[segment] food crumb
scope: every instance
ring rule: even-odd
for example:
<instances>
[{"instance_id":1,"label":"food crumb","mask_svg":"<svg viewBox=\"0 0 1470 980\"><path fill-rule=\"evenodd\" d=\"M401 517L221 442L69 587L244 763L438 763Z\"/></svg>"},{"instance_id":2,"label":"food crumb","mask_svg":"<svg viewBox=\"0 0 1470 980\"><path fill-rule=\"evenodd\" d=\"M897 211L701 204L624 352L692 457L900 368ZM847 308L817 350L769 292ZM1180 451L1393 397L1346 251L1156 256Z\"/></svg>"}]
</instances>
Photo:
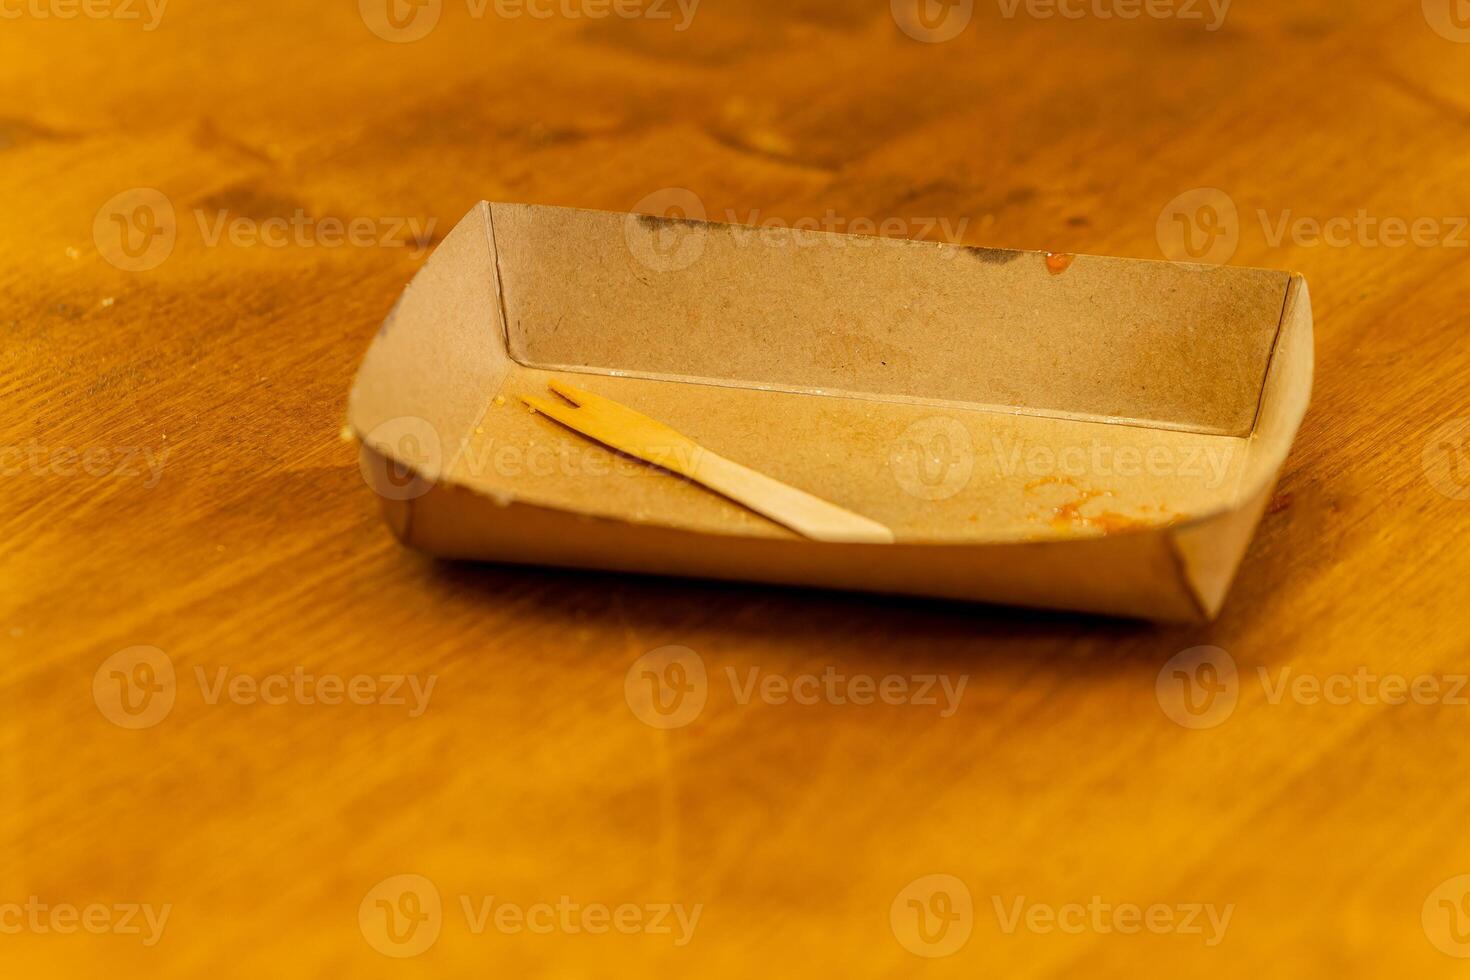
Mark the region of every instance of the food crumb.
<instances>
[{"instance_id":1,"label":"food crumb","mask_svg":"<svg viewBox=\"0 0 1470 980\"><path fill-rule=\"evenodd\" d=\"M1067 270L1075 260L1075 255L1067 253L1058 253L1046 252L1046 265L1049 272L1053 275L1059 275Z\"/></svg>"}]
</instances>

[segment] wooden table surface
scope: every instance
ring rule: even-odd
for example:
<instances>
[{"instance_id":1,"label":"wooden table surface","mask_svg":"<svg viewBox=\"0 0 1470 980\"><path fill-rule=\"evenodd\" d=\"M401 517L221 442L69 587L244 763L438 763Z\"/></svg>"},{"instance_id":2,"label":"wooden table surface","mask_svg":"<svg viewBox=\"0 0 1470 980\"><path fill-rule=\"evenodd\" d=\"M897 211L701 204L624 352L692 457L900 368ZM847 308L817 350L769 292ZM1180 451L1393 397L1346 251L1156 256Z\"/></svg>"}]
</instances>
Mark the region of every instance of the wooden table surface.
<instances>
[{"instance_id":1,"label":"wooden table surface","mask_svg":"<svg viewBox=\"0 0 1470 980\"><path fill-rule=\"evenodd\" d=\"M703 0L688 21L672 1L634 18L599 0L401 4L252 2L13 0L0 23L0 277L0 472L0 972L9 977L115 976L1455 976L1470 973L1470 786L1464 752L1470 724L1470 261L1470 19L1463 0L1238 0L1217 25L1203 2L1127 19L1128 0L1073 0L1070 18L1011 1L906 9L903 0ZM626 210L668 187L689 188L718 220L809 222L990 245L1157 258L1180 253L1305 273L1316 301L1317 380L1311 409L1221 618L1185 627L759 587L435 563L394 543L339 431L354 367L424 252L480 198ZM639 656L669 645L703 668L703 708L660 729L635 711Z\"/></svg>"}]
</instances>

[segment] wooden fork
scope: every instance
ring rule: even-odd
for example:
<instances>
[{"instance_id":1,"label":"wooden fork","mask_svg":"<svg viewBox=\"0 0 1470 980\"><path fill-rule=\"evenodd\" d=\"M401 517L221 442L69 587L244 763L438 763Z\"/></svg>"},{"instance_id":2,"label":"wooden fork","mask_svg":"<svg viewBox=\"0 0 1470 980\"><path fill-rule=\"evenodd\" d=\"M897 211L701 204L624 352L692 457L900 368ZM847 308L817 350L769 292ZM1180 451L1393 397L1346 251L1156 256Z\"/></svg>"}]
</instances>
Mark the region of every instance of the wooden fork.
<instances>
[{"instance_id":1,"label":"wooden fork","mask_svg":"<svg viewBox=\"0 0 1470 980\"><path fill-rule=\"evenodd\" d=\"M822 541L856 543L893 543L895 537L887 527L714 453L678 431L606 397L582 390L557 380L549 380L548 387L571 404L533 396L521 396L524 404L586 437L664 469L683 476L809 538Z\"/></svg>"}]
</instances>

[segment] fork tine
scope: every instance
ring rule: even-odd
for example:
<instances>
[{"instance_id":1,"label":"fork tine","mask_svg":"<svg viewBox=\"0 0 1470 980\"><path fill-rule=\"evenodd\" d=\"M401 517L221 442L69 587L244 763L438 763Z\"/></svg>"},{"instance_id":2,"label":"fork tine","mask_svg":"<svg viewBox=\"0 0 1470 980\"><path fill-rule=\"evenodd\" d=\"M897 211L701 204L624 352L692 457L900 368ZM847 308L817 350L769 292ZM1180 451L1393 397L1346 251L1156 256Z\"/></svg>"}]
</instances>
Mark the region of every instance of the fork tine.
<instances>
[{"instance_id":1,"label":"fork tine","mask_svg":"<svg viewBox=\"0 0 1470 980\"><path fill-rule=\"evenodd\" d=\"M574 404L579 406L598 399L595 395L556 379L548 379L548 388Z\"/></svg>"},{"instance_id":2,"label":"fork tine","mask_svg":"<svg viewBox=\"0 0 1470 980\"><path fill-rule=\"evenodd\" d=\"M647 416L621 403L589 391L552 379L547 379L549 388L578 407L597 414L606 419L616 419L624 424L643 425L659 424Z\"/></svg>"},{"instance_id":3,"label":"fork tine","mask_svg":"<svg viewBox=\"0 0 1470 980\"><path fill-rule=\"evenodd\" d=\"M578 411L578 407L535 396L521 395L521 399L528 407L545 415L555 420L565 422Z\"/></svg>"},{"instance_id":4,"label":"fork tine","mask_svg":"<svg viewBox=\"0 0 1470 980\"><path fill-rule=\"evenodd\" d=\"M548 379L548 387L576 405L579 416L590 426L594 421L641 432L645 439L661 438L667 441L686 441L686 437L665 425L617 401L554 379ZM584 426L580 431L588 432Z\"/></svg>"}]
</instances>

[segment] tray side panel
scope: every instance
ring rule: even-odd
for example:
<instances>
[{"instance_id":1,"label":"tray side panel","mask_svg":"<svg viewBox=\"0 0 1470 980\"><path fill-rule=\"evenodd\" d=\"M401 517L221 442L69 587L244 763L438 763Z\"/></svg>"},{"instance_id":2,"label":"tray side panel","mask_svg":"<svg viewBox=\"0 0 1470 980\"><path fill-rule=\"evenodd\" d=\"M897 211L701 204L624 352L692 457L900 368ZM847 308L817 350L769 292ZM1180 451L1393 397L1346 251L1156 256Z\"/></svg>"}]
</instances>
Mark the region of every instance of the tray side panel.
<instances>
[{"instance_id":1,"label":"tray side panel","mask_svg":"<svg viewBox=\"0 0 1470 980\"><path fill-rule=\"evenodd\" d=\"M1234 436L1249 434L1285 296L1287 273L1079 256L1061 271L1042 254L792 230L777 230L526 205L493 205L510 354L527 366L994 408L1125 421Z\"/></svg>"}]
</instances>

